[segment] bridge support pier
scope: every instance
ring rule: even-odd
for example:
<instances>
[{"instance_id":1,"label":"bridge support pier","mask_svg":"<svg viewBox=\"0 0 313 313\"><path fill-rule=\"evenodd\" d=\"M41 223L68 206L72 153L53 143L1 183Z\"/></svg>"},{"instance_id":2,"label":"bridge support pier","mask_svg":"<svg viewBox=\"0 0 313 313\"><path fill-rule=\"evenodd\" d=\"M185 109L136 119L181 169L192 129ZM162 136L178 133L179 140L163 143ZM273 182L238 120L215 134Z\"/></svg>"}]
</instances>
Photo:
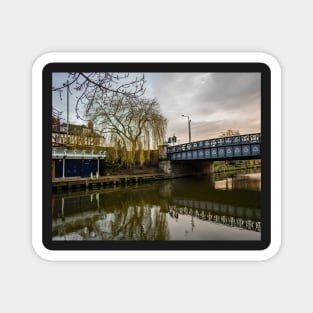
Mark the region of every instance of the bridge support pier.
<instances>
[{"instance_id":1,"label":"bridge support pier","mask_svg":"<svg viewBox=\"0 0 313 313\"><path fill-rule=\"evenodd\" d=\"M159 164L159 168L166 174L174 178L187 176L208 175L213 176L214 172L214 170L213 161L206 160L184 161L172 161L168 160L166 161L160 161Z\"/></svg>"}]
</instances>

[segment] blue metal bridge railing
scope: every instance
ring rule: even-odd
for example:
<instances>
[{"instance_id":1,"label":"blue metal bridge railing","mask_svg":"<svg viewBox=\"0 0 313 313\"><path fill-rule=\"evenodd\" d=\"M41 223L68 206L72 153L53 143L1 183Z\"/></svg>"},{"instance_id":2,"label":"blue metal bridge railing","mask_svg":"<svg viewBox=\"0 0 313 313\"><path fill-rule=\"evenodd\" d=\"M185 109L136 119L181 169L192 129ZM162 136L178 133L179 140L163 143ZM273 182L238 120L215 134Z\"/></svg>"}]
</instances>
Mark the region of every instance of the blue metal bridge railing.
<instances>
[{"instance_id":1,"label":"blue metal bridge railing","mask_svg":"<svg viewBox=\"0 0 313 313\"><path fill-rule=\"evenodd\" d=\"M256 158L261 156L261 133L254 134L249 134L234 136L219 138L210 139L172 146L167 148L167 155L170 160L184 160L207 159L236 159L252 157Z\"/></svg>"}]
</instances>

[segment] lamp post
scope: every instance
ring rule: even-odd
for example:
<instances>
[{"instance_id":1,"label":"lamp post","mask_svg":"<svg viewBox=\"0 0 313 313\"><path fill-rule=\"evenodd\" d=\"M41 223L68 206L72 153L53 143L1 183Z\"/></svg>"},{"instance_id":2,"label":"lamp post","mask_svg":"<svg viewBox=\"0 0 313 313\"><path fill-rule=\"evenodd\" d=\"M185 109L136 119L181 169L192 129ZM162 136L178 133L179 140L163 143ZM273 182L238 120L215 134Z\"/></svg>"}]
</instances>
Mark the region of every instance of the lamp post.
<instances>
[{"instance_id":1,"label":"lamp post","mask_svg":"<svg viewBox=\"0 0 313 313\"><path fill-rule=\"evenodd\" d=\"M64 82L63 86L65 87L66 86L67 88L67 126L66 139L66 143L68 146L69 130L69 81L67 80L66 84Z\"/></svg>"},{"instance_id":2,"label":"lamp post","mask_svg":"<svg viewBox=\"0 0 313 313\"><path fill-rule=\"evenodd\" d=\"M191 141L191 119L190 121L189 116L181 115L183 117L187 117L188 119L188 124L189 138L189 144Z\"/></svg>"}]
</instances>

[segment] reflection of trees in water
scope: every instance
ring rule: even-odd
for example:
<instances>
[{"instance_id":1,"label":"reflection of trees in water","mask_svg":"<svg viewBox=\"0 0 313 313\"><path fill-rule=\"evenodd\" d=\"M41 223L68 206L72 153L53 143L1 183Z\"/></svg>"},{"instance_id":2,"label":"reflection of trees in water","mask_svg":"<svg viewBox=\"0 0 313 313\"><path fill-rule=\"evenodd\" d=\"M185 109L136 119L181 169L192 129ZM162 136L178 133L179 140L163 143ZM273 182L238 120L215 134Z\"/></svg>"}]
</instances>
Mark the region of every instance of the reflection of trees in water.
<instances>
[{"instance_id":1,"label":"reflection of trees in water","mask_svg":"<svg viewBox=\"0 0 313 313\"><path fill-rule=\"evenodd\" d=\"M168 240L169 236L168 225L166 219L166 214L160 212L160 207L145 205L139 206L130 206L108 213L100 209L100 213L93 218L84 219L80 224L78 229L69 223L65 226L58 228L58 231L54 230L54 237L61 239L66 239L91 240ZM72 234L74 233L78 234L75 236Z\"/></svg>"},{"instance_id":2,"label":"reflection of trees in water","mask_svg":"<svg viewBox=\"0 0 313 313\"><path fill-rule=\"evenodd\" d=\"M102 233L102 239L130 240L167 240L169 236L167 223L165 214L160 212L160 208L147 205L130 206L126 205L126 208L114 211L114 218L110 220L110 224L108 224L105 216L102 220L97 221L96 225L99 233Z\"/></svg>"}]
</instances>

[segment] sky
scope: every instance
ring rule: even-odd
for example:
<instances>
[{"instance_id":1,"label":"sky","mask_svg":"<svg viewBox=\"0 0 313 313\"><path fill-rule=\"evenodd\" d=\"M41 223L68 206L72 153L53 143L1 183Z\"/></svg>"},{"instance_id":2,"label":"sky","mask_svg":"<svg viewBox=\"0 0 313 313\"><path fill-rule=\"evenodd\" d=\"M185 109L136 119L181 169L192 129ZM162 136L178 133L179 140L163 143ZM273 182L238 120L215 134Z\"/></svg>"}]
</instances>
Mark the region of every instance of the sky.
<instances>
[{"instance_id":1,"label":"sky","mask_svg":"<svg viewBox=\"0 0 313 313\"><path fill-rule=\"evenodd\" d=\"M145 83L146 91L143 97L150 98L156 98L160 104L161 111L167 120L167 128L166 139L175 135L177 138L177 144L188 142L188 118L181 115L189 116L191 123L191 141L220 137L221 133L229 129L237 130L242 134L260 132L261 128L261 73L145 73L146 85ZM59 92L53 92L53 107L64 113L62 117L66 122L66 90L62 91L61 96ZM70 95L70 104L69 115L70 123L77 124L83 124L84 122L77 119L75 111L76 95L73 89ZM53 73L53 86L58 88L67 78L67 73ZM134 73L130 75L129 79L143 75L140 73Z\"/></svg>"}]
</instances>

